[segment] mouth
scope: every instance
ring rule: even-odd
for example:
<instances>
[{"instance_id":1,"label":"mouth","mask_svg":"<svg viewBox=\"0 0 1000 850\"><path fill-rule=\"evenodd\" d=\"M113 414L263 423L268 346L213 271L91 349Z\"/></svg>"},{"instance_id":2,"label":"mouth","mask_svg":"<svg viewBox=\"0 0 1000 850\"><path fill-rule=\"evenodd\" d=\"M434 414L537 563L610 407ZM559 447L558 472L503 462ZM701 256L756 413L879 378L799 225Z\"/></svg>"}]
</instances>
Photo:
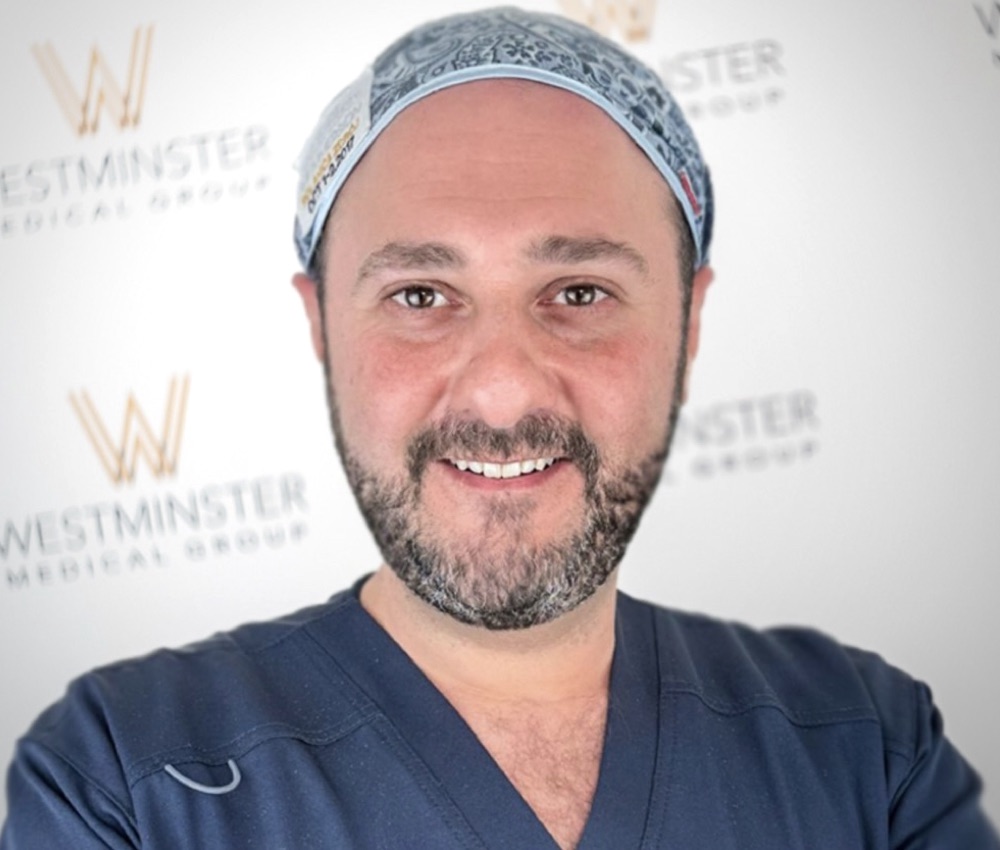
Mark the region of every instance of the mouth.
<instances>
[{"instance_id":1,"label":"mouth","mask_svg":"<svg viewBox=\"0 0 1000 850\"><path fill-rule=\"evenodd\" d=\"M490 479L515 479L541 472L555 464L561 458L549 457L503 462L494 462L455 458L446 458L447 462L460 471L474 474Z\"/></svg>"}]
</instances>

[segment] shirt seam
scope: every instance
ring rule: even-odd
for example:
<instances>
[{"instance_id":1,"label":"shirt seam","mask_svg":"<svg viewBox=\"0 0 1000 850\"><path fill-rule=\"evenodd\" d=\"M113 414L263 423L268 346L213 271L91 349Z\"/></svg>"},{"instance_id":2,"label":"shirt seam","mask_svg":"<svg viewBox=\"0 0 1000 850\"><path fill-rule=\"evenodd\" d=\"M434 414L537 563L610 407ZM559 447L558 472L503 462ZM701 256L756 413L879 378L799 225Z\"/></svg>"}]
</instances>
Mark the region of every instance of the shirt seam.
<instances>
[{"instance_id":1,"label":"shirt seam","mask_svg":"<svg viewBox=\"0 0 1000 850\"><path fill-rule=\"evenodd\" d=\"M158 772L168 763L196 762L223 765L230 759L239 760L256 748L271 741L282 739L294 739L310 746L326 746L344 738L372 720L372 713L367 714L357 713L328 729L307 731L284 723L267 723L254 726L219 746L208 748L186 745L179 746L150 755L130 765L126 769L130 789L145 778Z\"/></svg>"},{"instance_id":2,"label":"shirt seam","mask_svg":"<svg viewBox=\"0 0 1000 850\"><path fill-rule=\"evenodd\" d=\"M809 712L794 711L781 703L774 694L764 693L750 694L740 703L724 703L712 700L696 687L667 684L663 690L662 697L673 694L694 696L708 708L718 714L729 716L744 714L760 708L769 708L777 711L793 724L799 726L815 726L854 722L871 722L880 725L880 720L867 705L847 706L840 708Z\"/></svg>"},{"instance_id":3,"label":"shirt seam","mask_svg":"<svg viewBox=\"0 0 1000 850\"><path fill-rule=\"evenodd\" d=\"M388 716L380 712L371 725L383 743L392 749L429 802L436 810L455 838L461 842L463 846L472 850L485 850L485 846L477 832L434 771L413 748ZM458 829L458 825L464 825L465 836ZM470 837L474 840L475 844L467 843Z\"/></svg>"},{"instance_id":4,"label":"shirt seam","mask_svg":"<svg viewBox=\"0 0 1000 850\"><path fill-rule=\"evenodd\" d=\"M307 635L331 661L371 708L370 724L376 735L395 752L414 782L447 825L452 835L470 850L486 850L482 839L435 772L418 753L389 716L377 706L372 698L343 665L334 653L330 652L311 632L307 631ZM464 835L458 829L459 824L464 825L466 831ZM468 843L470 836L476 844Z\"/></svg>"},{"instance_id":5,"label":"shirt seam","mask_svg":"<svg viewBox=\"0 0 1000 850\"><path fill-rule=\"evenodd\" d=\"M29 744L38 748L69 768L102 796L107 799L122 816L133 830L138 834L138 823L134 811L80 765L67 755L55 749L34 737L26 737L23 741L24 746ZM131 785L127 783L127 786L131 792Z\"/></svg>"},{"instance_id":6,"label":"shirt seam","mask_svg":"<svg viewBox=\"0 0 1000 850\"><path fill-rule=\"evenodd\" d=\"M345 596L332 603L321 606L322 610L317 611L315 615L292 626L284 633L263 644L247 649L237 644L238 648L245 654L249 656L261 654L294 637L299 633L304 633L312 638L309 628L315 624L335 614L349 602L349 597Z\"/></svg>"}]
</instances>

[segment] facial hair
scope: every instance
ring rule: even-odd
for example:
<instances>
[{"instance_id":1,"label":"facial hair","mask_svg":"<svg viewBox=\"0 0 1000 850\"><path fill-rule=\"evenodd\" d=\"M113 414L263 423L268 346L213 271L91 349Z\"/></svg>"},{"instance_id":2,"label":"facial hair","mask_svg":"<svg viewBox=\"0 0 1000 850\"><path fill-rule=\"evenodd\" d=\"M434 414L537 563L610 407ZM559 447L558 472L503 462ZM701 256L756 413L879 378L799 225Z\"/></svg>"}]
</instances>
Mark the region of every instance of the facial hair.
<instances>
[{"instance_id":1,"label":"facial hair","mask_svg":"<svg viewBox=\"0 0 1000 850\"><path fill-rule=\"evenodd\" d=\"M495 429L480 421L446 419L419 432L408 444L406 475L385 478L364 465L345 443L331 392L330 399L335 439L352 491L385 561L408 588L427 603L462 622L495 630L522 629L548 622L576 608L604 584L622 558L662 472L676 415L675 404L663 446L635 465L625 469L609 469L594 444L578 424L551 414L527 415L510 429ZM579 525L543 544L526 543L519 529L534 507L523 494L499 494L490 501L482 535L464 545L444 540L430 528L420 498L426 467L447 457L492 457L499 461L517 457L555 457L573 464L584 479L583 519Z\"/></svg>"},{"instance_id":2,"label":"facial hair","mask_svg":"<svg viewBox=\"0 0 1000 850\"><path fill-rule=\"evenodd\" d=\"M323 362L329 414L336 447L358 506L386 563L417 597L460 622L493 630L523 629L549 622L578 607L601 587L619 564L658 483L669 452L683 398L686 371L690 287L685 287L680 340L674 374L671 407L660 446L630 467L611 469L579 424L553 414L527 415L510 429L495 429L480 421L447 418L417 434L408 445L406 475L391 477L378 475L352 452L343 434L332 380L324 303L321 295ZM518 529L532 507L516 498L495 498L491 504L486 531L479 542L456 546L445 541L426 528L420 493L424 472L430 463L463 456L495 459L553 457L575 464L585 480L583 520L579 528L540 546L523 542Z\"/></svg>"}]
</instances>

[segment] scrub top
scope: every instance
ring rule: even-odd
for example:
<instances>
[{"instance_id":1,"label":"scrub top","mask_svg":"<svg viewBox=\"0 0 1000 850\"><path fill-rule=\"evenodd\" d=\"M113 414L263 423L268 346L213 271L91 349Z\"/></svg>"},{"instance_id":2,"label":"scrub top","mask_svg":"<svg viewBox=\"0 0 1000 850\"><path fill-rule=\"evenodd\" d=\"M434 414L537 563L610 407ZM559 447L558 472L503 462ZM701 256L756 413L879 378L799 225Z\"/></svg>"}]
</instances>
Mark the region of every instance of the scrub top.
<instances>
[{"instance_id":1,"label":"scrub top","mask_svg":"<svg viewBox=\"0 0 1000 850\"><path fill-rule=\"evenodd\" d=\"M66 697L42 715L19 744L8 780L9 810L0 850L54 848L130 850L316 850L320 848L554 850L556 843L459 715L358 602L359 585L329 602L270 623L252 624L185 649L163 651L94 671L72 684ZM579 850L671 849L676 850L889 850L1000 850L1000 843L978 805L979 780L947 740L927 689L870 653L848 649L811 630L762 631L656 607L619 594L608 716L599 781Z\"/></svg>"}]
</instances>

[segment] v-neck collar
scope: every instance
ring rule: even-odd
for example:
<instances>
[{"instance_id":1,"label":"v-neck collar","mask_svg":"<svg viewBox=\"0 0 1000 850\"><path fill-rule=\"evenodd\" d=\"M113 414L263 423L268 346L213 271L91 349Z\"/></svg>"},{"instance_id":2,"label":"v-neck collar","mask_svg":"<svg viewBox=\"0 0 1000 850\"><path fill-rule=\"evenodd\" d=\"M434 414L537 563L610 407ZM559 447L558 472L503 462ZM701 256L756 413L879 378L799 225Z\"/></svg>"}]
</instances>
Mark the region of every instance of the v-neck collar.
<instances>
[{"instance_id":1,"label":"v-neck collar","mask_svg":"<svg viewBox=\"0 0 1000 850\"><path fill-rule=\"evenodd\" d=\"M339 612L312 625L310 632L398 732L400 738L426 766L486 847L559 850L553 838L456 710L372 617L362 608L358 596L361 582L338 601ZM607 723L597 789L578 850L640 846L655 788L659 720L658 669L651 613L619 593Z\"/></svg>"},{"instance_id":2,"label":"v-neck collar","mask_svg":"<svg viewBox=\"0 0 1000 850\"><path fill-rule=\"evenodd\" d=\"M613 657L607 723L598 784L589 817L577 850L601 850L608 847L639 848L646 833L652 800L658 797L656 786L658 756L661 748L660 727L659 669L652 612L619 592L617 599L616 622L616 643Z\"/></svg>"}]
</instances>

